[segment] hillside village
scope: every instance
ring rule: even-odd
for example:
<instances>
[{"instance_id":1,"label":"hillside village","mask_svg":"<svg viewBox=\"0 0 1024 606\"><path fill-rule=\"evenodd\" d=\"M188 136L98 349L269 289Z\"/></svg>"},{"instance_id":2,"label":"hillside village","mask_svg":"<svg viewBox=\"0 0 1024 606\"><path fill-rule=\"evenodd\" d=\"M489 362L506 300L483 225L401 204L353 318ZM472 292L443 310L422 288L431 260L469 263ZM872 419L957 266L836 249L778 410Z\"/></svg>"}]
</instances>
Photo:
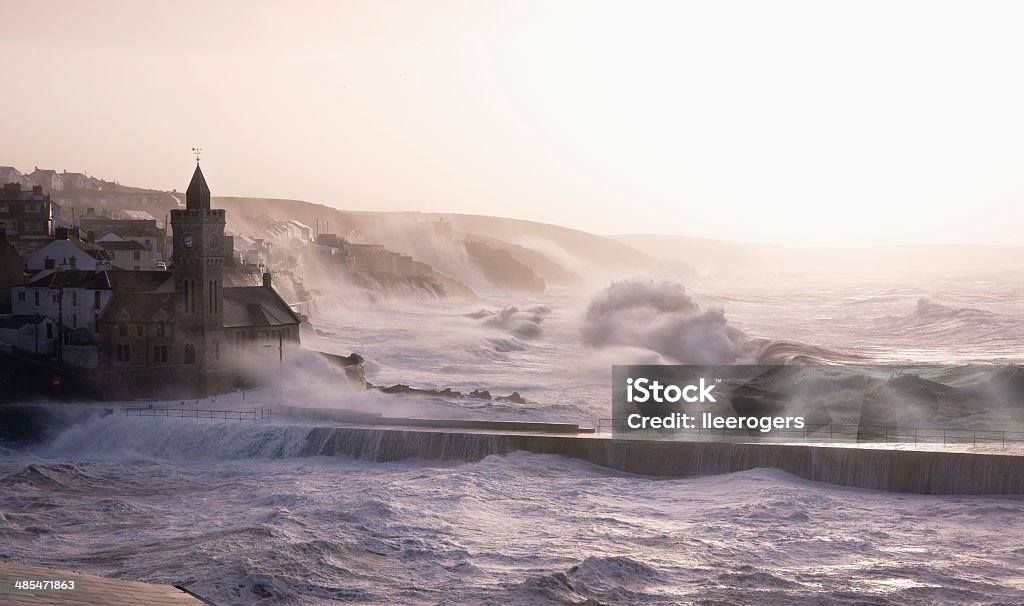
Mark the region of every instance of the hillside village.
<instances>
[{"instance_id":1,"label":"hillside village","mask_svg":"<svg viewBox=\"0 0 1024 606\"><path fill-rule=\"evenodd\" d=\"M476 299L478 290L537 293L552 285L577 283L581 272L540 252L495 236L495 229L474 229L471 218L410 213L353 213L291 200L214 198L198 165L186 193L130 187L82 173L42 169L24 173L12 167L0 167L0 354L6 361L0 384L55 390L81 391L102 384L105 391L133 395L155 393L198 375L196 393L212 393L239 387L260 373L239 371L239 358L282 359L300 349L300 325L312 299L345 288L380 296ZM621 244L565 229L570 238L604 240L600 246L622 249L606 255L608 268L617 263L647 265L650 259Z\"/></svg>"}]
</instances>

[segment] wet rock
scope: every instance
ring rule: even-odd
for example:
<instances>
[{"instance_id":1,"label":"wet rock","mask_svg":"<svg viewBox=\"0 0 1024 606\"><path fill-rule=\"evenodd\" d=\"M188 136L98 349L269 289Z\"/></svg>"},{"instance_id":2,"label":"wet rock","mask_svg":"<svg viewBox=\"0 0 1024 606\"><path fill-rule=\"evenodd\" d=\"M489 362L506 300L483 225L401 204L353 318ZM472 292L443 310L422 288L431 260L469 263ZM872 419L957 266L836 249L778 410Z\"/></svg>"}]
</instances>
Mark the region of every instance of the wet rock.
<instances>
[{"instance_id":1,"label":"wet rock","mask_svg":"<svg viewBox=\"0 0 1024 606\"><path fill-rule=\"evenodd\" d=\"M499 396L495 399L498 401L506 401L519 404L523 404L527 403L525 399L517 392L513 392L513 393L507 396Z\"/></svg>"}]
</instances>

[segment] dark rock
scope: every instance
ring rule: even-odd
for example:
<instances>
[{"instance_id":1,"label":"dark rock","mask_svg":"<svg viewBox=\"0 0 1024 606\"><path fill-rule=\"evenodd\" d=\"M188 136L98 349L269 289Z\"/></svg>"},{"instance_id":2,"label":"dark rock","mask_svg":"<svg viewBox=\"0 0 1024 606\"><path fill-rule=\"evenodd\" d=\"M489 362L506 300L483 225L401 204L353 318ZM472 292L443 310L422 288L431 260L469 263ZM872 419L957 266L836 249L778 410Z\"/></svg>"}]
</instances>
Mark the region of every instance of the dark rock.
<instances>
[{"instance_id":1,"label":"dark rock","mask_svg":"<svg viewBox=\"0 0 1024 606\"><path fill-rule=\"evenodd\" d=\"M507 396L499 396L495 399L498 401L507 401L519 404L524 404L528 402L517 392L513 392L513 393Z\"/></svg>"},{"instance_id":2,"label":"dark rock","mask_svg":"<svg viewBox=\"0 0 1024 606\"><path fill-rule=\"evenodd\" d=\"M378 389L382 392L390 394L397 394L395 393L404 394L410 393L414 390L407 385L401 384L397 384L390 387L382 387Z\"/></svg>"},{"instance_id":3,"label":"dark rock","mask_svg":"<svg viewBox=\"0 0 1024 606\"><path fill-rule=\"evenodd\" d=\"M492 396L488 390L474 390L467 396L470 398L487 400L491 400Z\"/></svg>"}]
</instances>

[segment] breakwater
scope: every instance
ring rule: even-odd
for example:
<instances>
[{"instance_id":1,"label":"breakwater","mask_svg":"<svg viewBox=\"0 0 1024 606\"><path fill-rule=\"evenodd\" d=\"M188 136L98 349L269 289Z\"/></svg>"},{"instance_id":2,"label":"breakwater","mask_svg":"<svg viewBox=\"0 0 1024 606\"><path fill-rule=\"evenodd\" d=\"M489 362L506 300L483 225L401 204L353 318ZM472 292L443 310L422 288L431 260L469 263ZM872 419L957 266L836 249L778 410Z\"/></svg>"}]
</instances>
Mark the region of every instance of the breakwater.
<instances>
[{"instance_id":1,"label":"breakwater","mask_svg":"<svg viewBox=\"0 0 1024 606\"><path fill-rule=\"evenodd\" d=\"M623 441L572 424L475 420L390 418L371 413L318 409L274 408L274 421L236 424L201 423L198 416L140 419L113 414L112 409L76 406L26 406L0 406L0 444L10 447L47 448L52 445L62 452L144 452L158 458L222 459L309 456L347 456L374 461L395 461L409 459L478 461L486 457L519 451L563 456L630 473L658 477L684 477L731 473L757 468L776 468L809 480L868 489L921 494L1024 495L1024 456L1016 449L1003 453L889 448L876 444L863 448L856 445L719 442ZM275 424L279 412L294 420L284 425Z\"/></svg>"},{"instance_id":2,"label":"breakwater","mask_svg":"<svg viewBox=\"0 0 1024 606\"><path fill-rule=\"evenodd\" d=\"M326 456L345 455L376 461L392 461L413 458L476 461L490 455L503 455L517 450L570 457L625 472L662 477L682 477L720 474L764 467L777 468L810 480L861 488L921 494L1024 494L1024 455L900 450L813 445L623 441L595 435L568 435L474 430L404 429L389 427L353 427L313 428L308 436L304 454Z\"/></svg>"}]
</instances>

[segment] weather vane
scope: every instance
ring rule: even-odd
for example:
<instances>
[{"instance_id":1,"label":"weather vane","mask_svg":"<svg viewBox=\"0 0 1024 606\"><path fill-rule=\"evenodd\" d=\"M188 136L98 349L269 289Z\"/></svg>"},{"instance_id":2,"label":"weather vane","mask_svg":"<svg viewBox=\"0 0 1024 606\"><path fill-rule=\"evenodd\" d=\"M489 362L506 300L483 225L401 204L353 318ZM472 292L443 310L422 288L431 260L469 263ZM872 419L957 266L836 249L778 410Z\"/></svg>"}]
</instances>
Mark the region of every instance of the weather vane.
<instances>
[{"instance_id":1,"label":"weather vane","mask_svg":"<svg viewBox=\"0 0 1024 606\"><path fill-rule=\"evenodd\" d=\"M192 147L192 152L196 157L197 164L199 164L200 158L202 152L202 148L198 147Z\"/></svg>"}]
</instances>

